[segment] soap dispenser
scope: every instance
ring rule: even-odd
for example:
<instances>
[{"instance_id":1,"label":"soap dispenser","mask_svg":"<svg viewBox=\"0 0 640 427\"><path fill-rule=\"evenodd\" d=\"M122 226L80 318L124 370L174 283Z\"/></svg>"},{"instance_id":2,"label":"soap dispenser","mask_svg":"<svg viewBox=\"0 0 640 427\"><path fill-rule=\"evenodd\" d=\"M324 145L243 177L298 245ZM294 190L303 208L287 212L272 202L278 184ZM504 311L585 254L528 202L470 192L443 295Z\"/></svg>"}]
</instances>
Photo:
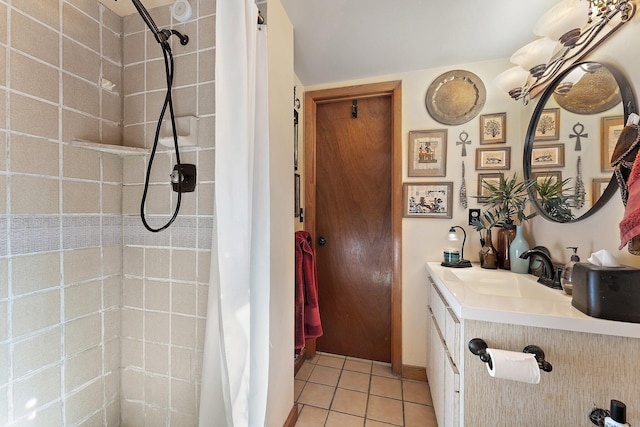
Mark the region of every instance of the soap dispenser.
<instances>
[{"instance_id":1,"label":"soap dispenser","mask_svg":"<svg viewBox=\"0 0 640 427\"><path fill-rule=\"evenodd\" d=\"M567 249L573 250L570 260L565 266L562 273L561 279L561 283L563 290L569 295L573 294L572 293L573 284L572 280L573 268L576 262L580 262L580 258L577 254L577 247L567 247Z\"/></svg>"}]
</instances>

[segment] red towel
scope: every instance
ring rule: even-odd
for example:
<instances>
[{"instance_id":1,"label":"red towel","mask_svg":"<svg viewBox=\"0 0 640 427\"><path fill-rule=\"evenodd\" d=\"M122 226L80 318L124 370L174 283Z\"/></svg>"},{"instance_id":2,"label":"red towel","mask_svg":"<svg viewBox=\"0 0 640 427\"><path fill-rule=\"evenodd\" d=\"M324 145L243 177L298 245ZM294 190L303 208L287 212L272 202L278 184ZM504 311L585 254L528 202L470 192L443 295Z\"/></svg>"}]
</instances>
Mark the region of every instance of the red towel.
<instances>
[{"instance_id":1,"label":"red towel","mask_svg":"<svg viewBox=\"0 0 640 427\"><path fill-rule=\"evenodd\" d=\"M638 255L640 235L640 161L637 157L634 162L627 182L628 194L623 220L619 224L621 236L621 242L619 250L629 243L628 249L631 254Z\"/></svg>"},{"instance_id":2,"label":"red towel","mask_svg":"<svg viewBox=\"0 0 640 427\"><path fill-rule=\"evenodd\" d=\"M320 317L318 301L317 275L314 252L310 244L311 235L305 231L299 231L295 233L295 332L295 349L303 348L305 344L305 339L315 339L323 334Z\"/></svg>"}]
</instances>

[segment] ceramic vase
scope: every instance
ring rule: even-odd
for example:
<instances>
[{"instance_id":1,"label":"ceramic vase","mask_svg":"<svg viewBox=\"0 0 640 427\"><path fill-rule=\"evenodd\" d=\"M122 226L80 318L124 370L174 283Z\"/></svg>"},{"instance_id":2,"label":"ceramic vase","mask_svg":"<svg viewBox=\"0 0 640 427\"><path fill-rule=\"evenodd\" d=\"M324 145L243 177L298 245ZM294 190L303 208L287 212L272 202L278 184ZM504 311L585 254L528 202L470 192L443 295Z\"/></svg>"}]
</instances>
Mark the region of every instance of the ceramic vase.
<instances>
[{"instance_id":1,"label":"ceramic vase","mask_svg":"<svg viewBox=\"0 0 640 427\"><path fill-rule=\"evenodd\" d=\"M480 267L487 269L497 269L497 257L496 250L492 242L491 229L487 229L486 233L483 246L480 251L479 255L480 261Z\"/></svg>"},{"instance_id":2,"label":"ceramic vase","mask_svg":"<svg viewBox=\"0 0 640 427\"><path fill-rule=\"evenodd\" d=\"M497 245L496 243L498 266L499 268L509 270L510 268L510 264L509 247L514 238L515 238L516 232L515 226L508 224L503 228L499 229L497 237Z\"/></svg>"},{"instance_id":3,"label":"ceramic vase","mask_svg":"<svg viewBox=\"0 0 640 427\"><path fill-rule=\"evenodd\" d=\"M521 259L520 255L531 248L523 235L523 230L521 225L516 225L516 235L509 247L510 268L512 272L523 274L528 273L530 260L528 259Z\"/></svg>"}]
</instances>

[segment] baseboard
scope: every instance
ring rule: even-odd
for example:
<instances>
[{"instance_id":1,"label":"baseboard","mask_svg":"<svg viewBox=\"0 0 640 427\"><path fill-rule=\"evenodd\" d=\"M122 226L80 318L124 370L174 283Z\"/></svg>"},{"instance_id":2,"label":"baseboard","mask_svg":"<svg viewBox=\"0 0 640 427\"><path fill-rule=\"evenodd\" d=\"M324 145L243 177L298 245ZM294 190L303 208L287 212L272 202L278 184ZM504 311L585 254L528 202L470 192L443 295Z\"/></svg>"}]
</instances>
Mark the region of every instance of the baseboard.
<instances>
[{"instance_id":1,"label":"baseboard","mask_svg":"<svg viewBox=\"0 0 640 427\"><path fill-rule=\"evenodd\" d=\"M298 406L295 402L294 405L291 410L288 417L283 426L284 427L294 427L297 421L298 417Z\"/></svg>"},{"instance_id":2,"label":"baseboard","mask_svg":"<svg viewBox=\"0 0 640 427\"><path fill-rule=\"evenodd\" d=\"M306 358L306 350L307 349L303 348L297 358L295 359L294 364L294 377L295 377L302 366Z\"/></svg>"},{"instance_id":3,"label":"baseboard","mask_svg":"<svg viewBox=\"0 0 640 427\"><path fill-rule=\"evenodd\" d=\"M402 377L408 379L427 382L427 376L425 367L414 366L408 365L402 365Z\"/></svg>"}]
</instances>

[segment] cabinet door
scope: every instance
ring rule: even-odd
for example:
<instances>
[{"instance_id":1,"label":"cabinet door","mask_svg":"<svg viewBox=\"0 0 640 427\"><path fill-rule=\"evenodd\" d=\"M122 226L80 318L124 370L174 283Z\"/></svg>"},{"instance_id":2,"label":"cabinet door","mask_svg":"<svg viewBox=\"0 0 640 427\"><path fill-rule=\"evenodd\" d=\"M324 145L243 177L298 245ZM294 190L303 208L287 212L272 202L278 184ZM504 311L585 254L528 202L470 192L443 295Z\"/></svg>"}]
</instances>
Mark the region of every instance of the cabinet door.
<instances>
[{"instance_id":1,"label":"cabinet door","mask_svg":"<svg viewBox=\"0 0 640 427\"><path fill-rule=\"evenodd\" d=\"M446 308L445 325L445 339L446 345L456 367L460 362L460 323L452 309L448 307Z\"/></svg>"},{"instance_id":2,"label":"cabinet door","mask_svg":"<svg viewBox=\"0 0 640 427\"><path fill-rule=\"evenodd\" d=\"M436 322L440 330L444 333L444 330L446 322L445 318L446 316L446 310L447 306L444 299L434 284L430 284L430 299L429 304L433 313Z\"/></svg>"},{"instance_id":3,"label":"cabinet door","mask_svg":"<svg viewBox=\"0 0 640 427\"><path fill-rule=\"evenodd\" d=\"M434 317L430 316L430 337L428 353L428 382L430 389L435 413L439 426L445 426L445 395L445 360L447 359L445 347L436 323Z\"/></svg>"},{"instance_id":4,"label":"cabinet door","mask_svg":"<svg viewBox=\"0 0 640 427\"><path fill-rule=\"evenodd\" d=\"M444 427L459 427L460 423L460 399L459 376L459 372L450 355L446 353L446 364L444 374L444 423Z\"/></svg>"},{"instance_id":5,"label":"cabinet door","mask_svg":"<svg viewBox=\"0 0 640 427\"><path fill-rule=\"evenodd\" d=\"M428 313L427 341L428 345L427 354L427 369L428 381L431 392L434 410L439 427L460 427L460 401L459 372L456 365L456 358L452 358L452 353L457 355L459 351L460 322L455 315L447 306L444 299L433 283L430 284L430 301Z\"/></svg>"}]
</instances>

